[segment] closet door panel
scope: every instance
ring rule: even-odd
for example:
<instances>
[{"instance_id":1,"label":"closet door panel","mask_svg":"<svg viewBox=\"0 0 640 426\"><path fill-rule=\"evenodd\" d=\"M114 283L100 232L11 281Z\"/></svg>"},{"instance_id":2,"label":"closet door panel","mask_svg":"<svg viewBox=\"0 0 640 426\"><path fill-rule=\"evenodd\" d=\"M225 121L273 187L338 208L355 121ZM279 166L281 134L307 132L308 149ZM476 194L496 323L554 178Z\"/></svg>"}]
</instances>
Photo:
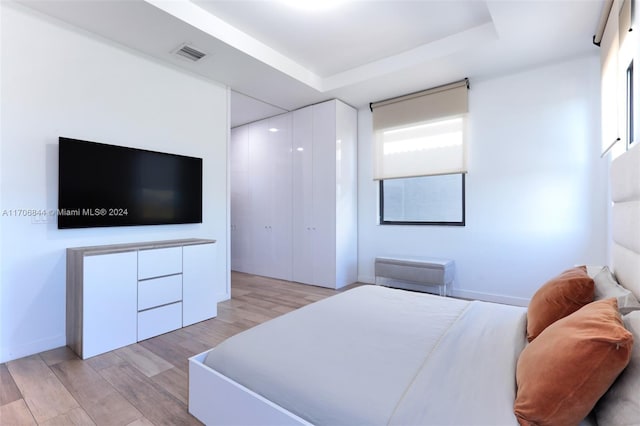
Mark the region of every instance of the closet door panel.
<instances>
[{"instance_id":1,"label":"closet door panel","mask_svg":"<svg viewBox=\"0 0 640 426\"><path fill-rule=\"evenodd\" d=\"M288 280L292 280L292 114L283 114L269 119L269 135L270 163L269 172L271 183L271 193L270 197L271 219L268 230L270 234L269 264L270 270L268 276Z\"/></svg>"},{"instance_id":2,"label":"closet door panel","mask_svg":"<svg viewBox=\"0 0 640 426\"><path fill-rule=\"evenodd\" d=\"M273 209L272 204L273 183L271 178L272 152L270 145L268 120L263 120L249 125L249 174L250 198L250 211L249 215L251 240L251 253L248 268L250 272L255 274L269 276L270 272L270 256L272 241L270 229Z\"/></svg>"},{"instance_id":3,"label":"closet door panel","mask_svg":"<svg viewBox=\"0 0 640 426\"><path fill-rule=\"evenodd\" d=\"M251 240L250 221L251 206L249 172L249 125L244 125L231 130L230 151L230 185L231 245L231 269L240 272L248 272L247 265L251 250Z\"/></svg>"},{"instance_id":4,"label":"closet door panel","mask_svg":"<svg viewBox=\"0 0 640 426\"><path fill-rule=\"evenodd\" d=\"M336 165L336 245L336 268L335 283L339 288L357 281L357 154L356 150L357 132L357 111L343 103L336 102L336 140L341 141L337 145L338 150Z\"/></svg>"},{"instance_id":5,"label":"closet door panel","mask_svg":"<svg viewBox=\"0 0 640 426\"><path fill-rule=\"evenodd\" d=\"M355 110L337 101L333 100L253 123L245 126L246 144L239 143L241 131L234 130L232 136L231 165L232 253L232 268L255 274L335 288L351 277L356 264L351 255L357 239L355 235L355 155L349 150L355 146L350 135L356 124ZM348 119L351 123L338 132L338 108L354 110ZM240 229L244 219L247 238L243 240ZM349 257L339 269L337 257ZM337 200L349 201L353 196L353 203L338 203ZM236 186L246 186L246 192Z\"/></svg>"},{"instance_id":6,"label":"closet door panel","mask_svg":"<svg viewBox=\"0 0 640 426\"><path fill-rule=\"evenodd\" d=\"M292 220L293 228L293 239L292 268L293 280L302 283L313 283L313 236L312 232L313 222L313 107L307 107L293 112L293 216Z\"/></svg>"},{"instance_id":7,"label":"closet door panel","mask_svg":"<svg viewBox=\"0 0 640 426\"><path fill-rule=\"evenodd\" d=\"M337 142L335 135L335 101L318 104L313 106L313 198L312 204L313 218L313 241L314 253L312 267L314 280L312 284L333 287L335 279L335 243L336 233L335 225L336 169Z\"/></svg>"}]
</instances>

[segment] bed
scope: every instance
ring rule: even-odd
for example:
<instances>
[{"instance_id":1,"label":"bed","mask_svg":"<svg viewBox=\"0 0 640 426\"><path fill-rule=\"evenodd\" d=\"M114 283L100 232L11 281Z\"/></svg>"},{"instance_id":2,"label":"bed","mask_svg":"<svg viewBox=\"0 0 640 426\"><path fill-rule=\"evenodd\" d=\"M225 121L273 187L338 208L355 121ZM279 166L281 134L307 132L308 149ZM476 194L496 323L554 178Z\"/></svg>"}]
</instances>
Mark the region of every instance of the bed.
<instances>
[{"instance_id":1,"label":"bed","mask_svg":"<svg viewBox=\"0 0 640 426\"><path fill-rule=\"evenodd\" d=\"M230 338L213 349L189 359L189 411L206 424L233 425L265 424L286 425L326 424L331 425L495 425L572 424L629 425L640 424L640 240L640 149L632 149L612 163L612 267L570 267L543 285L526 308L476 301L466 301L376 286L362 286L315 303L262 324Z\"/></svg>"}]
</instances>

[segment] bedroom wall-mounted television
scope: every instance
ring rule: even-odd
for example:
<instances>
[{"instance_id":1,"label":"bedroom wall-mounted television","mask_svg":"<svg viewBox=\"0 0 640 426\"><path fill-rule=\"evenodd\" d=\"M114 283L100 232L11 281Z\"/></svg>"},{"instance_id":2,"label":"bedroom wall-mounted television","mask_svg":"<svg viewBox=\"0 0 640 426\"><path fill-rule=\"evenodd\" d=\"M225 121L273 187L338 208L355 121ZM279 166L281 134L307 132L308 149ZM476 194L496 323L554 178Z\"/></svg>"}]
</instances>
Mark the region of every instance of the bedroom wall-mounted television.
<instances>
[{"instance_id":1,"label":"bedroom wall-mounted television","mask_svg":"<svg viewBox=\"0 0 640 426\"><path fill-rule=\"evenodd\" d=\"M60 137L59 146L58 229L77 228L122 226L202 223L202 159L198 158Z\"/></svg>"}]
</instances>

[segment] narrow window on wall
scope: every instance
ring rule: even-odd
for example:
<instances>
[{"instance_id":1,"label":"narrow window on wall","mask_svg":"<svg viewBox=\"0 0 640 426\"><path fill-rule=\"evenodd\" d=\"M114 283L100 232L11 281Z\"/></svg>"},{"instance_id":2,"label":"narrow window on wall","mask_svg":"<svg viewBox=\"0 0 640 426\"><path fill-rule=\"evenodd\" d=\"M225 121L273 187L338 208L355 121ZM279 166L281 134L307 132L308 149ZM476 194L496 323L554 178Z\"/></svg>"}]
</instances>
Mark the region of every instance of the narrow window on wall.
<instances>
[{"instance_id":1,"label":"narrow window on wall","mask_svg":"<svg viewBox=\"0 0 640 426\"><path fill-rule=\"evenodd\" d=\"M637 45L637 31L633 31L634 0L615 0L607 3L602 12L601 20L606 23L599 34L601 51L601 115L602 145L601 158L611 152L610 158L614 159L635 143L635 139L634 74L633 60L636 55Z\"/></svg>"},{"instance_id":2,"label":"narrow window on wall","mask_svg":"<svg viewBox=\"0 0 640 426\"><path fill-rule=\"evenodd\" d=\"M627 135L627 143L629 147L635 142L634 135L634 95L633 97L634 89L634 81L633 73L634 75L633 60L627 68L626 77L626 119L627 127L626 131Z\"/></svg>"},{"instance_id":3,"label":"narrow window on wall","mask_svg":"<svg viewBox=\"0 0 640 426\"><path fill-rule=\"evenodd\" d=\"M465 175L467 171L466 150L466 118L468 110L468 80L461 81L388 100L372 103L374 143L374 180L379 180L379 224L384 225L430 225L465 226Z\"/></svg>"}]
</instances>

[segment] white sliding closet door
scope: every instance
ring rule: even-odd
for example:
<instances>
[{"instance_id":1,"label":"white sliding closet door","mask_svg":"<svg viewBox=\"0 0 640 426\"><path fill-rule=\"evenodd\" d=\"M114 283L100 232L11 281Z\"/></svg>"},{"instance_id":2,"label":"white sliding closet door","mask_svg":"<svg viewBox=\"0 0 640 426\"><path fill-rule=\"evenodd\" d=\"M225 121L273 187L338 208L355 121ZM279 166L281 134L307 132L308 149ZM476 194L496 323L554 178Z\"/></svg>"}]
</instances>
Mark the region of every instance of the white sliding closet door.
<instances>
[{"instance_id":1,"label":"white sliding closet door","mask_svg":"<svg viewBox=\"0 0 640 426\"><path fill-rule=\"evenodd\" d=\"M335 102L327 102L313 106L313 193L312 210L314 214L313 218L312 245L314 253L310 266L313 271L313 279L311 284L335 288L336 266L336 164L337 150L335 126L336 118Z\"/></svg>"},{"instance_id":2,"label":"white sliding closet door","mask_svg":"<svg viewBox=\"0 0 640 426\"><path fill-rule=\"evenodd\" d=\"M313 173L314 168L313 133L313 107L310 106L293 112L293 243L293 280L302 283L314 283L314 273L313 262L314 256L313 240L314 234Z\"/></svg>"},{"instance_id":3,"label":"white sliding closet door","mask_svg":"<svg viewBox=\"0 0 640 426\"><path fill-rule=\"evenodd\" d=\"M356 260L357 252L355 139L356 135L356 113L354 109L336 101L329 101L295 111L293 117L294 140L293 229L293 281L333 288L338 288L357 280Z\"/></svg>"},{"instance_id":4,"label":"white sliding closet door","mask_svg":"<svg viewBox=\"0 0 640 426\"><path fill-rule=\"evenodd\" d=\"M232 266L234 270L332 288L338 288L356 281L357 277L356 158L357 112L340 101L332 100L233 129L231 154L232 232ZM248 228L247 237L240 231Z\"/></svg>"},{"instance_id":5,"label":"white sliding closet door","mask_svg":"<svg viewBox=\"0 0 640 426\"><path fill-rule=\"evenodd\" d=\"M231 183L230 187L231 233L231 269L241 272L250 272L249 265L251 263L248 259L251 245L251 200L249 174L249 126L243 126L232 129L230 144L230 175Z\"/></svg>"},{"instance_id":6,"label":"white sliding closet door","mask_svg":"<svg viewBox=\"0 0 640 426\"><path fill-rule=\"evenodd\" d=\"M286 114L250 124L249 129L249 181L251 197L251 211L250 215L251 225L250 272L260 275L290 280L291 276L291 121L291 115Z\"/></svg>"}]
</instances>

